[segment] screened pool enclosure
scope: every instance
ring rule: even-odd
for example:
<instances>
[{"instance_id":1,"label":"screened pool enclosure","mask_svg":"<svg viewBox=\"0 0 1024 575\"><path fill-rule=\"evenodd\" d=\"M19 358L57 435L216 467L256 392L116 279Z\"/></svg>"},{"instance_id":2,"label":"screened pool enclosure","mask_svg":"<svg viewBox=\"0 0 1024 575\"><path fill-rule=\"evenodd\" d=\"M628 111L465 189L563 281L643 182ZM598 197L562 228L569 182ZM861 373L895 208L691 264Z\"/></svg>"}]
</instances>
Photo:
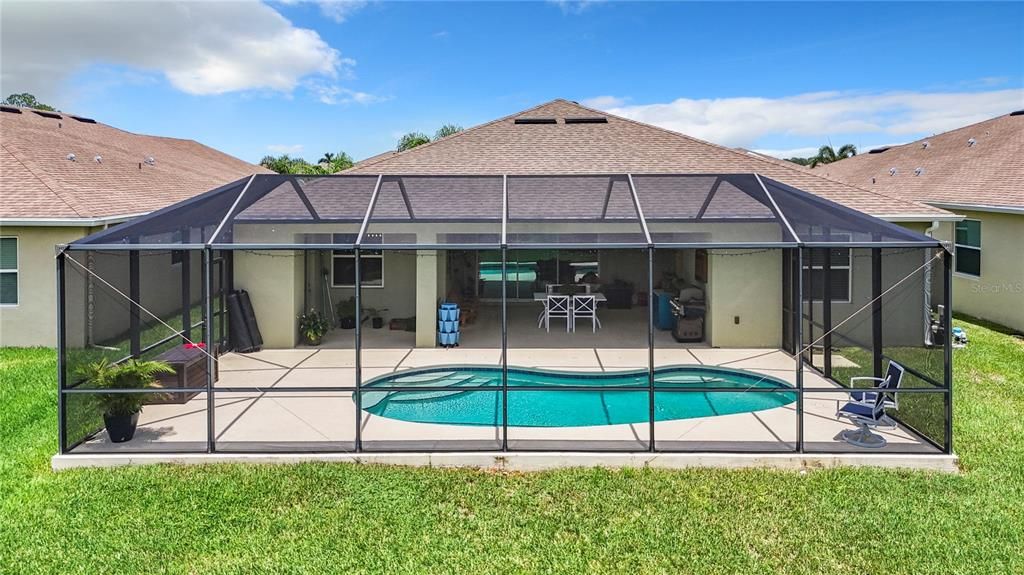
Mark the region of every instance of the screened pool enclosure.
<instances>
[{"instance_id":1,"label":"screened pool enclosure","mask_svg":"<svg viewBox=\"0 0 1024 575\"><path fill-rule=\"evenodd\" d=\"M254 175L57 249L60 453L548 451L849 453L853 451L951 454L950 254L939 241L913 229L878 219L757 174L598 174L590 175L348 175L324 176ZM102 359L116 363L133 358L168 360L176 372L160 376L160 390L112 388L90 379L87 367ZM104 412L124 394L142 394L144 404L133 439L115 443L104 429ZM238 348L244 318L232 311L232 302L244 289L263 344ZM297 317L312 311L325 320L329 330L315 346L302 340ZM869 419L850 417L850 404L867 405ZM439 305L446 302L461 315L440 317ZM439 339L438 331L457 330L459 340Z\"/></svg>"}]
</instances>

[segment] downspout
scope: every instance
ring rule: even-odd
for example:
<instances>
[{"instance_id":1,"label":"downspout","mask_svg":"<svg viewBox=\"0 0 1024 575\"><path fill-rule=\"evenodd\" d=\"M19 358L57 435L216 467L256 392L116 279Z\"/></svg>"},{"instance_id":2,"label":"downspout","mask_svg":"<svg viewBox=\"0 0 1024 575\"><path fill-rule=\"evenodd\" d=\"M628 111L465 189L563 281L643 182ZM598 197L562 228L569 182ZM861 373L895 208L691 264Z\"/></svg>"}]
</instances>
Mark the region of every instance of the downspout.
<instances>
[{"instance_id":1,"label":"downspout","mask_svg":"<svg viewBox=\"0 0 1024 575\"><path fill-rule=\"evenodd\" d=\"M924 328L924 342L925 346L930 346L933 344L931 327L932 323L931 298L932 274L932 265L927 265L924 270L923 287L923 308L924 320L923 324ZM929 237L934 237L934 233L938 230L940 223L938 220L932 222L931 226L924 230L925 235ZM927 252L924 255L925 264L928 264L931 258Z\"/></svg>"}]
</instances>

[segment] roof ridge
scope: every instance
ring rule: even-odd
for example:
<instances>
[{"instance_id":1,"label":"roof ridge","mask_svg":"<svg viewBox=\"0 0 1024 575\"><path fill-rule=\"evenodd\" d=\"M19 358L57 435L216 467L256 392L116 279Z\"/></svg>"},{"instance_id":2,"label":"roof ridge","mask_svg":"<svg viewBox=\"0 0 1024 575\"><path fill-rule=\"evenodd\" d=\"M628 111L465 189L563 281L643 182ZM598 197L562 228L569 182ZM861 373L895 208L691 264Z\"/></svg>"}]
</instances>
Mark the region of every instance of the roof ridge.
<instances>
[{"instance_id":1,"label":"roof ridge","mask_svg":"<svg viewBox=\"0 0 1024 575\"><path fill-rule=\"evenodd\" d=\"M928 207L924 203L888 195L856 186L852 184L815 173L791 162L780 159L777 163L763 158L758 154L751 155L745 152L698 138L679 132L658 126L653 124L649 124L607 112L598 110L576 103L574 104L589 111L601 113L641 126L655 129L701 144L713 147L746 158L752 158L760 162L777 166L782 169L791 170L802 174L815 176L821 179L856 189L863 192L915 206Z\"/></svg>"},{"instance_id":2,"label":"roof ridge","mask_svg":"<svg viewBox=\"0 0 1024 575\"><path fill-rule=\"evenodd\" d=\"M967 125L954 128L917 139L906 143L890 146L890 149L895 148L902 148L923 142L932 139L946 136L959 131L964 130L997 120L1004 117L1009 117L1012 112L1013 111L995 116Z\"/></svg>"},{"instance_id":3,"label":"roof ridge","mask_svg":"<svg viewBox=\"0 0 1024 575\"><path fill-rule=\"evenodd\" d=\"M391 159L413 151L426 149L440 142L449 142L460 136L515 117L557 102L568 102L560 97L552 100L490 121L470 127L454 134L406 150L398 151L389 156L379 158L374 160L374 156L382 156L386 152L382 152L362 161L373 160L372 162L360 165L358 162L343 172L358 168L360 169L375 165L382 161Z\"/></svg>"},{"instance_id":4,"label":"roof ridge","mask_svg":"<svg viewBox=\"0 0 1024 575\"><path fill-rule=\"evenodd\" d=\"M29 174L36 179L48 189L62 202L76 214L82 218L82 212L65 197L65 192L60 184L56 179L49 176L45 171L40 169L34 162L26 158L21 158L21 152L11 147L9 142L0 142L0 146L6 151L20 164L24 167Z\"/></svg>"}]
</instances>

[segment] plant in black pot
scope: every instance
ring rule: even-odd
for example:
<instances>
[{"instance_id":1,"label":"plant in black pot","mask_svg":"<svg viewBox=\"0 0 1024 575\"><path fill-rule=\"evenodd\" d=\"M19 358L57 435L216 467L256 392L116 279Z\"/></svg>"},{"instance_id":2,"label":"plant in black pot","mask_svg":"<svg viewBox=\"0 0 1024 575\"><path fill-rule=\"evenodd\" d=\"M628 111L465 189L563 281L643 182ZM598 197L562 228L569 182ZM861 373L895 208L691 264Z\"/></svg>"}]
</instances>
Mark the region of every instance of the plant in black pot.
<instances>
[{"instance_id":1,"label":"plant in black pot","mask_svg":"<svg viewBox=\"0 0 1024 575\"><path fill-rule=\"evenodd\" d=\"M84 367L79 373L87 379L87 385L95 389L120 390L139 390L159 387L156 375L162 373L175 373L174 368L162 361L140 361L133 358L121 363L112 364L105 358ZM112 442L119 443L131 440L134 436L140 414L144 405L153 398L154 394L136 393L100 393L95 396L103 413L105 427Z\"/></svg>"},{"instance_id":2,"label":"plant in black pot","mask_svg":"<svg viewBox=\"0 0 1024 575\"><path fill-rule=\"evenodd\" d=\"M349 299L341 301L337 304L337 315L339 319L339 324L342 329L354 329L356 325L356 304L354 296L349 298Z\"/></svg>"},{"instance_id":3,"label":"plant in black pot","mask_svg":"<svg viewBox=\"0 0 1024 575\"><path fill-rule=\"evenodd\" d=\"M366 314L370 317L372 326L375 329L379 329L383 328L384 324L384 320L381 312L389 311L385 308L381 309L373 308L366 308Z\"/></svg>"},{"instance_id":4,"label":"plant in black pot","mask_svg":"<svg viewBox=\"0 0 1024 575\"><path fill-rule=\"evenodd\" d=\"M299 332L303 340L307 345L316 346L320 345L323 337L329 329L328 321L316 311L311 309L311 311L298 315L298 326Z\"/></svg>"}]
</instances>

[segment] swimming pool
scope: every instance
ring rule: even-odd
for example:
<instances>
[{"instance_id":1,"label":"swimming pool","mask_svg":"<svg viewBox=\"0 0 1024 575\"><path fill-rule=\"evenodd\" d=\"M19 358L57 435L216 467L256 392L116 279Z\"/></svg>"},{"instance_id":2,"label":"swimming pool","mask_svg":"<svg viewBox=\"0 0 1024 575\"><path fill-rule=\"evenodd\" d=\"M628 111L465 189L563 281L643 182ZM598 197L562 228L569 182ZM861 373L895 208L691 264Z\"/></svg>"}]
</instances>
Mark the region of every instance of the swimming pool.
<instances>
[{"instance_id":1,"label":"swimming pool","mask_svg":"<svg viewBox=\"0 0 1024 575\"><path fill-rule=\"evenodd\" d=\"M545 370L508 367L508 425L523 427L570 427L640 423L649 421L648 371L644 370L593 373ZM367 382L362 393L362 408L373 415L410 422L484 426L500 426L502 415L501 368L488 366L449 366L404 371L375 378ZM701 366L672 366L655 369L655 421L664 421L752 412L784 406L797 400L793 388L781 380L760 374L728 368ZM608 387L581 391L557 391L566 386ZM694 388L715 388L723 391L685 391Z\"/></svg>"}]
</instances>

